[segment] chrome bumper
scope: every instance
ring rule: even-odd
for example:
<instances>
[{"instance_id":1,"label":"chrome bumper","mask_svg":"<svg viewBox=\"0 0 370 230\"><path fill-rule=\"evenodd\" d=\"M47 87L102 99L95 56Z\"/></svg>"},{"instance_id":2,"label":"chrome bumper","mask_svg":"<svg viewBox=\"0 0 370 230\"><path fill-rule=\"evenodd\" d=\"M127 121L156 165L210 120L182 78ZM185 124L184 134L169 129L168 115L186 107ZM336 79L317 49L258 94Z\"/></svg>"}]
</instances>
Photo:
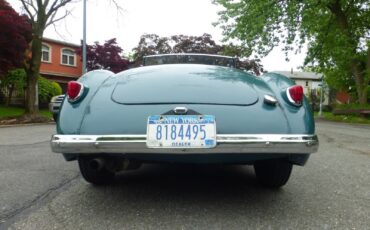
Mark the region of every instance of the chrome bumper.
<instances>
[{"instance_id":1,"label":"chrome bumper","mask_svg":"<svg viewBox=\"0 0 370 230\"><path fill-rule=\"evenodd\" d=\"M282 134L284 135L272 134L264 135L259 134L255 135L229 134L221 134L217 136L217 146L213 148L148 148L146 145L146 135L53 135L51 141L51 147L53 152L60 153L96 154L107 153L135 154L136 153L145 154L156 153L160 154L164 153L175 154L186 154L190 153L205 154L230 153L252 153L250 154L263 153L292 154L308 154L317 152L319 143L318 139L316 135L298 135Z\"/></svg>"}]
</instances>

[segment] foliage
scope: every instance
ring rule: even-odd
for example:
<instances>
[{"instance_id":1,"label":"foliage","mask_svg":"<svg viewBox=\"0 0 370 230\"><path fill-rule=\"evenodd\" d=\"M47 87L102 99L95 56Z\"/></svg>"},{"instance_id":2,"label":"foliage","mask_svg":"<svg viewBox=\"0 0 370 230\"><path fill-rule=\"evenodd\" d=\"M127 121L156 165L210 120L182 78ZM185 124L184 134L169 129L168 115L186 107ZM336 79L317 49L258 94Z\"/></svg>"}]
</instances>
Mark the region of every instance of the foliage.
<instances>
[{"instance_id":1,"label":"foliage","mask_svg":"<svg viewBox=\"0 0 370 230\"><path fill-rule=\"evenodd\" d=\"M16 70L9 71L1 83L1 87L7 87L10 95L8 95L7 104L10 102L12 95L11 95L14 90L21 94L24 94L24 90L26 85L26 80L27 78L26 73L24 69L14 69ZM49 102L50 98L54 96L62 94L62 90L59 84L56 82L51 81L39 76L38 87L39 96L39 100L43 102Z\"/></svg>"},{"instance_id":2,"label":"foliage","mask_svg":"<svg viewBox=\"0 0 370 230\"><path fill-rule=\"evenodd\" d=\"M7 88L6 92L8 93L6 96L5 105L9 105L13 96L13 94L15 91L19 94L23 94L24 89L26 85L26 81L25 80L26 74L24 70L25 69L15 69L10 71L9 71L1 82L0 87L3 88Z\"/></svg>"},{"instance_id":3,"label":"foliage","mask_svg":"<svg viewBox=\"0 0 370 230\"><path fill-rule=\"evenodd\" d=\"M238 63L237 64L239 68L252 71L257 75L264 71L259 59L248 59L244 57L245 51L241 46L234 45L231 43L227 45L219 45L213 40L211 35L206 33L200 36L175 35L168 37L161 37L155 34L145 34L141 36L138 46L133 49L134 52L133 57L136 66L141 64L144 56L160 54L179 53L194 53L215 54L239 57Z\"/></svg>"},{"instance_id":4,"label":"foliage","mask_svg":"<svg viewBox=\"0 0 370 230\"><path fill-rule=\"evenodd\" d=\"M39 109L36 100L36 88L39 75L40 66L41 62L42 46L42 40L45 29L49 26L58 21L63 19L71 13L65 6L75 1L71 0L47 0L43 1L39 0L20 0L32 26L32 39L31 46L30 50L32 55L26 64L27 82L27 94L25 106L26 114L32 116L37 114Z\"/></svg>"},{"instance_id":5,"label":"foliage","mask_svg":"<svg viewBox=\"0 0 370 230\"><path fill-rule=\"evenodd\" d=\"M53 96L59 95L63 94L63 91L59 83L55 82L56 81L51 81L51 82L53 86Z\"/></svg>"},{"instance_id":6,"label":"foliage","mask_svg":"<svg viewBox=\"0 0 370 230\"><path fill-rule=\"evenodd\" d=\"M222 46L218 45L212 38L213 37L209 34L206 33L201 36L195 36L177 35L171 36L171 40L175 43L172 49L174 54L175 53L197 53L216 54L220 53L222 49Z\"/></svg>"},{"instance_id":7,"label":"foliage","mask_svg":"<svg viewBox=\"0 0 370 230\"><path fill-rule=\"evenodd\" d=\"M5 0L0 0L0 76L7 73L11 69L17 68L23 66L25 57L25 52L31 39L31 25L29 22L27 17L23 15L19 15Z\"/></svg>"},{"instance_id":8,"label":"foliage","mask_svg":"<svg viewBox=\"0 0 370 230\"><path fill-rule=\"evenodd\" d=\"M356 86L358 98L361 104L366 103L370 77L370 43L369 39L370 31L370 2L366 0L347 1L339 0L326 0L322 1L314 0L301 1L297 0L288 1L254 0L235 1L229 0L214 0L215 3L222 5L225 9L219 12L219 19L217 23L222 29L227 39L239 39L249 53L255 52L262 56L267 55L272 49L280 44L285 44L284 51L287 52L294 50L298 53L304 44L308 44L308 51L305 64L313 66L328 77L329 82L336 88L347 88L354 82ZM340 79L339 84L333 79Z\"/></svg>"},{"instance_id":9,"label":"foliage","mask_svg":"<svg viewBox=\"0 0 370 230\"><path fill-rule=\"evenodd\" d=\"M141 37L137 47L134 48L133 51L134 52L133 57L136 63L141 62L142 62L144 56L149 55L161 54L165 54L172 53L172 48L170 44L170 39L167 37L159 37L158 35L154 34L145 34L141 36Z\"/></svg>"},{"instance_id":10,"label":"foliage","mask_svg":"<svg viewBox=\"0 0 370 230\"><path fill-rule=\"evenodd\" d=\"M15 90L23 92L25 85L26 87L26 83L25 79L26 75L25 70L20 68L21 69L15 69L10 71L6 74L4 78L1 82L0 86L3 87L10 89L11 88L15 89Z\"/></svg>"},{"instance_id":11,"label":"foliage","mask_svg":"<svg viewBox=\"0 0 370 230\"><path fill-rule=\"evenodd\" d=\"M86 49L87 53L87 61L86 65L88 71L99 69L106 69L116 73L123 71L128 69L130 62L122 57L121 58L121 54L123 50L117 43L115 38L108 40L102 45L99 44L99 42L95 42L94 45L87 45ZM77 52L81 55L82 53L82 46Z\"/></svg>"},{"instance_id":12,"label":"foliage","mask_svg":"<svg viewBox=\"0 0 370 230\"><path fill-rule=\"evenodd\" d=\"M58 95L62 94L62 90L59 84L55 82L45 79L47 78L39 77L38 84L39 99L40 101L45 103L49 102L52 97Z\"/></svg>"}]
</instances>

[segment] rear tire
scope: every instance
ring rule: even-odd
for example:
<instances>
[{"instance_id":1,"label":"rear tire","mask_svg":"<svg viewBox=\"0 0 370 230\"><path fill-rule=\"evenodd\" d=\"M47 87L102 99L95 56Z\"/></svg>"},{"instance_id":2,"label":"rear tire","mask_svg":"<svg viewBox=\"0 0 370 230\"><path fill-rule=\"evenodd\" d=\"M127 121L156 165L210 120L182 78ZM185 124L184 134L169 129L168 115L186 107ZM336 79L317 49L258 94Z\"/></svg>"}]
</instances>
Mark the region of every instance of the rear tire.
<instances>
[{"instance_id":1,"label":"rear tire","mask_svg":"<svg viewBox=\"0 0 370 230\"><path fill-rule=\"evenodd\" d=\"M97 169L94 167L92 167L92 163L91 163L94 158L88 157L79 157L78 160L80 171L84 179L88 182L97 185L103 185L111 183L114 179L115 175L116 174L108 170L104 167Z\"/></svg>"},{"instance_id":2,"label":"rear tire","mask_svg":"<svg viewBox=\"0 0 370 230\"><path fill-rule=\"evenodd\" d=\"M272 160L267 160L259 161L255 162L254 167L255 173L258 181L263 185L267 187L274 188L278 188L286 184L290 177L293 165L291 163L284 159L270 159Z\"/></svg>"}]
</instances>

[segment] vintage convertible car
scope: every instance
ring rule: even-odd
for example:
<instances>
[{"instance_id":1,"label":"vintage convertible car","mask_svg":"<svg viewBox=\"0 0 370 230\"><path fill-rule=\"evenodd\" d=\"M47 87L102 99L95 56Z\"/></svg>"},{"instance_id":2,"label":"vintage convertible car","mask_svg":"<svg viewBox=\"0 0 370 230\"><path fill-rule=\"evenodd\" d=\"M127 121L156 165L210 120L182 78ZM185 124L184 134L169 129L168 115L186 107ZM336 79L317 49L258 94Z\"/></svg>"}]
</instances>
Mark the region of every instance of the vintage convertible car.
<instances>
[{"instance_id":1,"label":"vintage convertible car","mask_svg":"<svg viewBox=\"0 0 370 230\"><path fill-rule=\"evenodd\" d=\"M289 179L293 165L304 165L311 154L318 150L318 139L315 133L314 119L307 100L304 96L302 88L286 77L275 73L268 73L258 77L236 68L236 59L229 57L213 55L189 54L150 55L144 58L144 66L132 69L116 74L103 70L92 71L82 76L79 80L68 83L67 97L62 104L57 125L57 134L52 137L51 142L52 151L62 153L67 161L78 160L80 171L85 180L94 184L102 184L110 182L118 171L137 168L144 162L170 163L241 164L250 164L254 166L256 177L264 185L277 188L284 185Z\"/></svg>"}]
</instances>

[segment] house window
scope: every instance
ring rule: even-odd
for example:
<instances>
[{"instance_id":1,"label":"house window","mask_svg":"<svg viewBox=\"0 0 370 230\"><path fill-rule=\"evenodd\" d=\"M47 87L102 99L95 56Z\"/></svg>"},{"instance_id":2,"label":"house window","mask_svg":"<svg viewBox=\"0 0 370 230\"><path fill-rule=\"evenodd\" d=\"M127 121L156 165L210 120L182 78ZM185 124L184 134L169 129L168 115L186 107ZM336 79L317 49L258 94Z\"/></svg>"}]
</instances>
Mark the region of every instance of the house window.
<instances>
[{"instance_id":1,"label":"house window","mask_svg":"<svg viewBox=\"0 0 370 230\"><path fill-rule=\"evenodd\" d=\"M308 87L308 81L305 82L306 87Z\"/></svg>"},{"instance_id":2,"label":"house window","mask_svg":"<svg viewBox=\"0 0 370 230\"><path fill-rule=\"evenodd\" d=\"M47 45L43 44L42 47L42 54L41 61L46 62L51 62L51 48Z\"/></svg>"},{"instance_id":3,"label":"house window","mask_svg":"<svg viewBox=\"0 0 370 230\"><path fill-rule=\"evenodd\" d=\"M66 65L75 66L75 63L76 55L74 51L70 49L62 49L62 53L61 64Z\"/></svg>"}]
</instances>

